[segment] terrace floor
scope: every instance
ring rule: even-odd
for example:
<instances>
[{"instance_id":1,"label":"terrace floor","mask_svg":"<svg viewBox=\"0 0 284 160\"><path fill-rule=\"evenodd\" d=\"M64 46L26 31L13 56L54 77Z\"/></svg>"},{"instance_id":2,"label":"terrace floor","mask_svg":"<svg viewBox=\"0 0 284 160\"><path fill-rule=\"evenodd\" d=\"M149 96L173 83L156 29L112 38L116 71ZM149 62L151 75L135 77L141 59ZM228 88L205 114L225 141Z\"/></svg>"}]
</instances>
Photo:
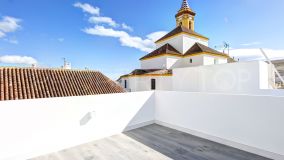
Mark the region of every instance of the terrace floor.
<instances>
[{"instance_id":1,"label":"terrace floor","mask_svg":"<svg viewBox=\"0 0 284 160\"><path fill-rule=\"evenodd\" d=\"M129 131L122 134L117 135L100 140L94 141L90 143L67 149L58 152L43 156L31 159L32 160L168 160L172 159L177 160L269 160L263 157L246 152L230 147L207 140L178 131L158 125L154 124L148 126Z\"/></svg>"}]
</instances>

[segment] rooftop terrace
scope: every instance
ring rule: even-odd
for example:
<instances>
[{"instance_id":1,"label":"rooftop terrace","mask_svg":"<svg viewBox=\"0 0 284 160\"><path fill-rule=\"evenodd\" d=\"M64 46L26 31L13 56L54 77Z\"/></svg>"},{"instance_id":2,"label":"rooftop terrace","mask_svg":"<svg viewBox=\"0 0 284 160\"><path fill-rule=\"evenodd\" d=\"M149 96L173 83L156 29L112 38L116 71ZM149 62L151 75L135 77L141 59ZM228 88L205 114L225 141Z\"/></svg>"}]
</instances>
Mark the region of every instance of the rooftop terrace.
<instances>
[{"instance_id":1,"label":"rooftop terrace","mask_svg":"<svg viewBox=\"0 0 284 160\"><path fill-rule=\"evenodd\" d=\"M35 158L29 160L107 160L168 160L172 159L177 160L269 160L269 159L237 149L217 143L175 130L155 124L150 125L109 137L78 146L53 153Z\"/></svg>"},{"instance_id":2,"label":"rooftop terrace","mask_svg":"<svg viewBox=\"0 0 284 160\"><path fill-rule=\"evenodd\" d=\"M284 128L282 124L284 111L284 92L271 90L267 91L263 90L256 95L217 93L187 92L154 91L85 96L7 101L0 101L0 124L1 128L0 141L0 160L22 160L26 159L37 160L98 160L102 159L113 160L126 159L141 160L152 159L227 160L263 160L267 159L284 160Z\"/></svg>"}]
</instances>

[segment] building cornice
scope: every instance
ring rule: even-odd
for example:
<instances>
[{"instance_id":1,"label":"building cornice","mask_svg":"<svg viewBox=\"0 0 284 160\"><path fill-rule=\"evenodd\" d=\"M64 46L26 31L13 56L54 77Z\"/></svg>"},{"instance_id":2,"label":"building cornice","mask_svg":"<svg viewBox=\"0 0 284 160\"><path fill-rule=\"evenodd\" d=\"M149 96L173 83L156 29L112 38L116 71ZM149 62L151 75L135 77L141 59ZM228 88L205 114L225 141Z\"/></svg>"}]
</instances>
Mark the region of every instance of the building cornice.
<instances>
[{"instance_id":1,"label":"building cornice","mask_svg":"<svg viewBox=\"0 0 284 160\"><path fill-rule=\"evenodd\" d=\"M174 57L178 57L182 58L184 56L182 55L171 54L165 53L163 54L159 54L159 55L146 58L140 59L141 61L146 60L148 60L161 57L168 56Z\"/></svg>"},{"instance_id":2,"label":"building cornice","mask_svg":"<svg viewBox=\"0 0 284 160\"><path fill-rule=\"evenodd\" d=\"M122 78L126 78L141 77L169 77L173 75L171 74L145 74L141 75L129 75L121 76L120 79Z\"/></svg>"},{"instance_id":3,"label":"building cornice","mask_svg":"<svg viewBox=\"0 0 284 160\"><path fill-rule=\"evenodd\" d=\"M229 56L224 55L220 55L208 52L199 52L197 53L196 53L188 55L179 55L167 54L163 54L147 58L143 59L141 59L141 61L154 59L157 58L167 56L182 58L184 58L196 56L201 55L208 55L220 57L225 58L229 58Z\"/></svg>"},{"instance_id":4,"label":"building cornice","mask_svg":"<svg viewBox=\"0 0 284 160\"><path fill-rule=\"evenodd\" d=\"M195 37L195 38L199 38L206 41L209 41L209 38L197 35L188 33L186 32L183 32L176 34L161 40L154 42L157 44L161 43L168 40L180 35L184 34Z\"/></svg>"}]
</instances>

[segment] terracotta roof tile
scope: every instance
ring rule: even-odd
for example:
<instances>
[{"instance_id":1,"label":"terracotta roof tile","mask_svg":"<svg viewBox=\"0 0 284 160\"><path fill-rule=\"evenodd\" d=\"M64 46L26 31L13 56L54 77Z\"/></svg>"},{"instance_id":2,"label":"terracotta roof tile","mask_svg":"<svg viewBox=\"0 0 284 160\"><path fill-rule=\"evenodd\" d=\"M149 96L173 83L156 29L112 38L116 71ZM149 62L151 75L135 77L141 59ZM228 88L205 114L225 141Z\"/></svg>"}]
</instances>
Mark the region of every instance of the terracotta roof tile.
<instances>
[{"instance_id":1,"label":"terracotta roof tile","mask_svg":"<svg viewBox=\"0 0 284 160\"><path fill-rule=\"evenodd\" d=\"M198 43L196 43L183 55L185 56L194 54L203 52L219 55L229 57L228 55L221 52L215 50L211 48L197 42Z\"/></svg>"},{"instance_id":2,"label":"terracotta roof tile","mask_svg":"<svg viewBox=\"0 0 284 160\"><path fill-rule=\"evenodd\" d=\"M85 71L69 70L49 69L27 68L12 68L4 67L0 69L0 101L9 100L42 98L61 97L75 96L94 95L98 94L121 93L125 91L122 88L114 82L109 79L101 73L96 71Z\"/></svg>"},{"instance_id":3,"label":"terracotta roof tile","mask_svg":"<svg viewBox=\"0 0 284 160\"><path fill-rule=\"evenodd\" d=\"M208 38L198 33L194 32L194 31L182 26L179 26L177 27L173 30L158 40L157 39L156 43L163 40L173 36L180 33L188 33L188 34L197 36L202 37L206 39L208 39Z\"/></svg>"},{"instance_id":4,"label":"terracotta roof tile","mask_svg":"<svg viewBox=\"0 0 284 160\"><path fill-rule=\"evenodd\" d=\"M183 55L178 51L174 48L174 47L167 43L168 44L166 44L150 53L145 56L139 59L142 60L148 58L149 58L165 54L176 55Z\"/></svg>"},{"instance_id":5,"label":"terracotta roof tile","mask_svg":"<svg viewBox=\"0 0 284 160\"><path fill-rule=\"evenodd\" d=\"M165 75L172 74L172 70L164 69L136 69L131 72L131 73L121 76L118 80L124 77L131 76L147 75Z\"/></svg>"}]
</instances>

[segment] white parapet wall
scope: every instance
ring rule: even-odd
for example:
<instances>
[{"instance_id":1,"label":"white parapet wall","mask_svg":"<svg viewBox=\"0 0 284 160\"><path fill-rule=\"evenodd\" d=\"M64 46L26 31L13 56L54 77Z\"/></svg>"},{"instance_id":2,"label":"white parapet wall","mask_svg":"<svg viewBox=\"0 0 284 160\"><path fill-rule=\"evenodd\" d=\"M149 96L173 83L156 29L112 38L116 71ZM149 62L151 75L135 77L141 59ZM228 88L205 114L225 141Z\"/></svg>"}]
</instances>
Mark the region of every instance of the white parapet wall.
<instances>
[{"instance_id":1,"label":"white parapet wall","mask_svg":"<svg viewBox=\"0 0 284 160\"><path fill-rule=\"evenodd\" d=\"M274 159L280 160L284 160L284 125L282 125L284 112L284 92L270 90L264 91L259 95L245 95L222 93L176 92L170 91L140 92L90 96L59 98L29 100L7 101L0 102L0 160L13 160L26 159L45 154L106 137L139 127L151 124L155 122L162 125L176 129L201 137L224 144Z\"/></svg>"},{"instance_id":2,"label":"white parapet wall","mask_svg":"<svg viewBox=\"0 0 284 160\"><path fill-rule=\"evenodd\" d=\"M251 62L243 62L223 64L216 65L202 66L195 67L179 68L173 69L173 87L172 91L178 91L209 92L224 92L251 93L257 93L261 89L270 89L273 87L274 75L271 71L272 70L271 65L261 61L253 61Z\"/></svg>"},{"instance_id":3,"label":"white parapet wall","mask_svg":"<svg viewBox=\"0 0 284 160\"><path fill-rule=\"evenodd\" d=\"M284 96L265 96L243 95L239 95L204 93L177 92L157 91L155 98L156 105L155 108L155 118L157 123L208 139L254 153L275 159L284 159L284 130L283 119L284 111Z\"/></svg>"},{"instance_id":4,"label":"white parapet wall","mask_svg":"<svg viewBox=\"0 0 284 160\"><path fill-rule=\"evenodd\" d=\"M0 160L14 160L25 159L56 151L92 141L98 139L117 134L130 129L153 123L154 119L154 92L140 92L134 93L116 94L78 97L57 98L30 100L6 101L0 103L0 124L1 128L0 135Z\"/></svg>"}]
</instances>

